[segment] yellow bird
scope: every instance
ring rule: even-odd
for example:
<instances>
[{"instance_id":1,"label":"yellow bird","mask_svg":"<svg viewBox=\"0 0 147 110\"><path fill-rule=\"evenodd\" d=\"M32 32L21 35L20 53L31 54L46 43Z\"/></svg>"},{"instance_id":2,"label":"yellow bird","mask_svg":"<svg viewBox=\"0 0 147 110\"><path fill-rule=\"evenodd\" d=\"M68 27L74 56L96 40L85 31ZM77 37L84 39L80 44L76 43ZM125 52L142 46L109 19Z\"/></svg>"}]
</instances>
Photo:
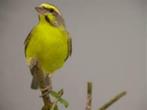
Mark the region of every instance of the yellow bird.
<instances>
[{"instance_id":1,"label":"yellow bird","mask_svg":"<svg viewBox=\"0 0 147 110\"><path fill-rule=\"evenodd\" d=\"M72 50L72 42L68 32L65 26L64 20L62 15L59 9L55 6L51 4L47 3L42 3L42 4L36 7L35 8L38 13L39 19L39 21L37 25L35 25L29 34L24 43L25 45L25 54L26 60L30 68L33 66L34 60L37 60L39 63L44 75L45 79L48 79L48 76L54 73L54 71L62 67L65 62L71 54ZM31 88L33 89L37 89L38 87L38 83L36 75L31 74L33 75L33 78Z\"/></svg>"}]
</instances>

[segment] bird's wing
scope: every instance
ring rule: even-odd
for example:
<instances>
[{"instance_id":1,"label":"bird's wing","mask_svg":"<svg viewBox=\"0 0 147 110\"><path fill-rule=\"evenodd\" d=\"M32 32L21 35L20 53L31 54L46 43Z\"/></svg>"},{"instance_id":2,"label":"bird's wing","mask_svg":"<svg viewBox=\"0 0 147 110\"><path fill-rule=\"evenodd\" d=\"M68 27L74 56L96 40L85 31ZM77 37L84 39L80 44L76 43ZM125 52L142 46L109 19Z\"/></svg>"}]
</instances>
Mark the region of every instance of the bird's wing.
<instances>
[{"instance_id":1,"label":"bird's wing","mask_svg":"<svg viewBox=\"0 0 147 110\"><path fill-rule=\"evenodd\" d=\"M67 31L68 38L67 41L68 48L67 57L65 58L65 62L67 60L70 55L71 57L72 51L72 39Z\"/></svg>"},{"instance_id":2,"label":"bird's wing","mask_svg":"<svg viewBox=\"0 0 147 110\"><path fill-rule=\"evenodd\" d=\"M29 42L31 38L31 34L32 30L28 35L24 42L25 48L25 57L26 55L26 50L28 46Z\"/></svg>"}]
</instances>

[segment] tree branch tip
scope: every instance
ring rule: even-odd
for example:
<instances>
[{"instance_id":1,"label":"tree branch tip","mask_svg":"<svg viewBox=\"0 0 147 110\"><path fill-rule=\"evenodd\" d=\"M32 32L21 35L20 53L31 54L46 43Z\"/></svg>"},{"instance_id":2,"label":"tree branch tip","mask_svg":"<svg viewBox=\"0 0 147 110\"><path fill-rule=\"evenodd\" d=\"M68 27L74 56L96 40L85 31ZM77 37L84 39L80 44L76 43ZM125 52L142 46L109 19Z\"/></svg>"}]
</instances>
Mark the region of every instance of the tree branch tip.
<instances>
[{"instance_id":1,"label":"tree branch tip","mask_svg":"<svg viewBox=\"0 0 147 110\"><path fill-rule=\"evenodd\" d=\"M102 106L97 110L105 110L110 107L110 106L116 102L121 98L127 94L127 93L128 92L124 91L120 93L113 98Z\"/></svg>"}]
</instances>

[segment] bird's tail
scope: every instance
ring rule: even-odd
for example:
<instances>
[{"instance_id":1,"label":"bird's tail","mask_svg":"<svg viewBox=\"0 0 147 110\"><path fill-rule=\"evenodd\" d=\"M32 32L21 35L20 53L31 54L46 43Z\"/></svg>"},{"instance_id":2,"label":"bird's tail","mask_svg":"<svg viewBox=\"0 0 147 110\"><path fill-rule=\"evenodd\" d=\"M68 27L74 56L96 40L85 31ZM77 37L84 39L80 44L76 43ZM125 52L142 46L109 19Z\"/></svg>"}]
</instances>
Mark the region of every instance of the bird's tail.
<instances>
[{"instance_id":1,"label":"bird's tail","mask_svg":"<svg viewBox=\"0 0 147 110\"><path fill-rule=\"evenodd\" d=\"M31 88L36 90L37 88L38 90L40 81L38 80L42 80L45 84L47 86L49 86L50 82L51 82L49 76L44 74L42 70L41 69L40 67L39 69L38 63L36 59L33 59L31 60L30 71L33 77L31 85ZM37 74L38 73L43 75L43 79L38 79Z\"/></svg>"},{"instance_id":2,"label":"bird's tail","mask_svg":"<svg viewBox=\"0 0 147 110\"><path fill-rule=\"evenodd\" d=\"M36 90L37 88L38 90L39 85L38 80L36 75L33 75L32 83L31 84L31 88Z\"/></svg>"},{"instance_id":3,"label":"bird's tail","mask_svg":"<svg viewBox=\"0 0 147 110\"><path fill-rule=\"evenodd\" d=\"M33 75L32 83L31 84L31 88L35 90L39 88L39 83L36 75ZM49 76L47 76L49 75L45 76L44 81L46 86L49 86L51 82Z\"/></svg>"}]
</instances>

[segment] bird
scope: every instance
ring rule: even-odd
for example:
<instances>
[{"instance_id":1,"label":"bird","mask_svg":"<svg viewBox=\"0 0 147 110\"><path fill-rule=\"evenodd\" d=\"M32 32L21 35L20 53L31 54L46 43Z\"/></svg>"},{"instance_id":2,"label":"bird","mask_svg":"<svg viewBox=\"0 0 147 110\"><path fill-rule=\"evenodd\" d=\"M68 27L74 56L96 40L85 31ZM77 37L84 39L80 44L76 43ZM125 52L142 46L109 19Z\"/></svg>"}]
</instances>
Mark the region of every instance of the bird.
<instances>
[{"instance_id":1,"label":"bird","mask_svg":"<svg viewBox=\"0 0 147 110\"><path fill-rule=\"evenodd\" d=\"M40 67L43 72L44 80L48 79L49 76L55 73L56 70L60 69L71 55L72 53L72 40L68 31L65 24L63 16L59 8L52 4L48 3L42 3L34 8L37 12L38 16L39 19L37 24L33 27L31 31L28 35L24 42L25 58L27 63L30 68L31 69L34 65L34 61L38 60L36 61L39 63ZM38 81L36 75L32 73L33 78L32 79L31 88L34 89L38 89L39 86Z\"/></svg>"}]
</instances>

